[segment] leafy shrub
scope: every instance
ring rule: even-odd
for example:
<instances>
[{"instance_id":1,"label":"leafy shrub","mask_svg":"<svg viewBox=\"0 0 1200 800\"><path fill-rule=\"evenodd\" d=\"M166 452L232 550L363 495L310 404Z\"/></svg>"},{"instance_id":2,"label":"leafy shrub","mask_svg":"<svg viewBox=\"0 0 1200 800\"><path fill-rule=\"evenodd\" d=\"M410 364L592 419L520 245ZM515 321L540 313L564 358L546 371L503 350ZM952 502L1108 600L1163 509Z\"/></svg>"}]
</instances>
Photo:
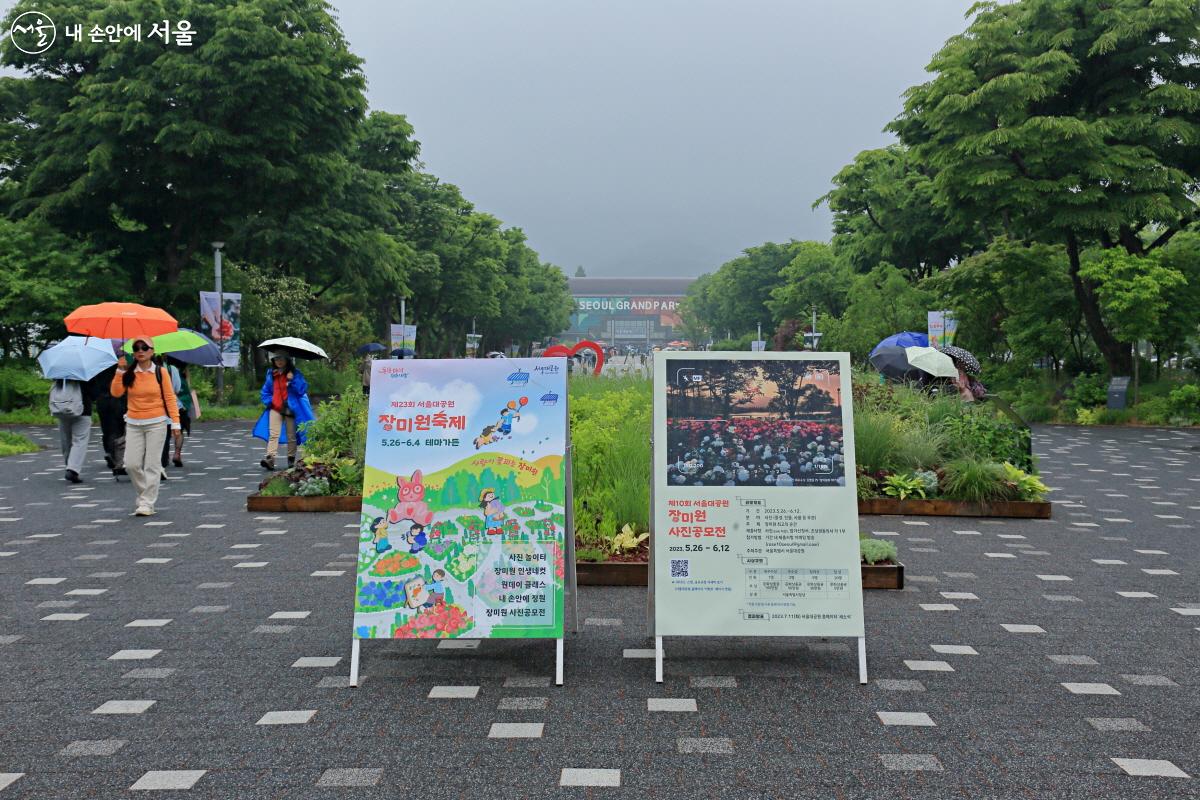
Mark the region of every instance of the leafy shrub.
<instances>
[{"instance_id":1,"label":"leafy shrub","mask_svg":"<svg viewBox=\"0 0 1200 800\"><path fill-rule=\"evenodd\" d=\"M1139 422L1148 425L1167 425L1173 413L1169 399L1165 397L1153 397L1144 399L1133 408L1133 412Z\"/></svg>"},{"instance_id":2,"label":"leafy shrub","mask_svg":"<svg viewBox=\"0 0 1200 800\"><path fill-rule=\"evenodd\" d=\"M958 458L944 464L941 484L942 494L948 498L973 502L988 502L1009 499L1016 493L1007 480L1003 466L999 463L968 458Z\"/></svg>"},{"instance_id":3,"label":"leafy shrub","mask_svg":"<svg viewBox=\"0 0 1200 800\"><path fill-rule=\"evenodd\" d=\"M1031 452L1031 435L1030 430L998 417L991 408L975 408L959 416L946 418L941 425L944 437L943 448L949 458L964 458L1000 462L1007 461L1029 471L1033 468Z\"/></svg>"},{"instance_id":4,"label":"leafy shrub","mask_svg":"<svg viewBox=\"0 0 1200 800\"><path fill-rule=\"evenodd\" d=\"M280 474L267 479L260 485L259 494L266 497L275 497L290 496L295 494L295 488L291 481L284 475Z\"/></svg>"},{"instance_id":5,"label":"leafy shrub","mask_svg":"<svg viewBox=\"0 0 1200 800\"><path fill-rule=\"evenodd\" d=\"M576 535L581 545L608 549L621 526L628 524L642 531L649 528L649 477L651 454L648 433L651 427L652 385L644 379L576 376L570 379L570 418L573 452L573 479Z\"/></svg>"},{"instance_id":6,"label":"leafy shrub","mask_svg":"<svg viewBox=\"0 0 1200 800\"><path fill-rule=\"evenodd\" d=\"M328 493L341 494L355 494L361 491L363 478L367 429L367 413L366 398L361 391L345 391L337 398L321 403L315 412L317 419L307 425L304 466L317 472L317 477L328 478L330 488Z\"/></svg>"},{"instance_id":7,"label":"leafy shrub","mask_svg":"<svg viewBox=\"0 0 1200 800\"><path fill-rule=\"evenodd\" d=\"M1077 408L1082 407L1093 407L1105 404L1107 397L1107 383L1105 377L1100 374L1089 374L1085 373L1077 376L1066 392L1066 400Z\"/></svg>"},{"instance_id":8,"label":"leafy shrub","mask_svg":"<svg viewBox=\"0 0 1200 800\"><path fill-rule=\"evenodd\" d=\"M918 420L901 418L898 414L887 412L867 412L855 416L855 443L857 464L865 472L874 474L932 467L936 466L941 460L940 449L943 437L939 431Z\"/></svg>"},{"instance_id":9,"label":"leafy shrub","mask_svg":"<svg viewBox=\"0 0 1200 800\"><path fill-rule=\"evenodd\" d=\"M1007 462L1002 465L1005 478L1011 485L1017 499L1028 501L1043 501L1049 489L1038 477L1028 474Z\"/></svg>"},{"instance_id":10,"label":"leafy shrub","mask_svg":"<svg viewBox=\"0 0 1200 800\"><path fill-rule=\"evenodd\" d=\"M873 564L885 561L898 562L897 548L893 542L879 539L860 539L860 556L863 563Z\"/></svg>"},{"instance_id":11,"label":"leafy shrub","mask_svg":"<svg viewBox=\"0 0 1200 800\"><path fill-rule=\"evenodd\" d=\"M1168 396L1168 404L1173 415L1188 420L1188 424L1200 417L1200 386L1193 384L1187 384L1172 390Z\"/></svg>"},{"instance_id":12,"label":"leafy shrub","mask_svg":"<svg viewBox=\"0 0 1200 800\"><path fill-rule=\"evenodd\" d=\"M321 477L313 477L300 480L295 487L295 494L299 496L326 496L331 494L330 487L330 479Z\"/></svg>"},{"instance_id":13,"label":"leafy shrub","mask_svg":"<svg viewBox=\"0 0 1200 800\"><path fill-rule=\"evenodd\" d=\"M873 477L865 473L860 473L856 478L857 499L862 500L869 499L876 496L878 489L878 481Z\"/></svg>"},{"instance_id":14,"label":"leafy shrub","mask_svg":"<svg viewBox=\"0 0 1200 800\"><path fill-rule=\"evenodd\" d=\"M1101 420L1102 414L1105 409L1102 407L1094 408L1079 408L1076 413L1076 422L1081 425L1096 425L1101 424Z\"/></svg>"},{"instance_id":15,"label":"leafy shrub","mask_svg":"<svg viewBox=\"0 0 1200 800\"><path fill-rule=\"evenodd\" d=\"M607 551L599 548L587 547L583 547L576 550L576 560L579 562L602 562L606 560L608 556Z\"/></svg>"},{"instance_id":16,"label":"leafy shrub","mask_svg":"<svg viewBox=\"0 0 1200 800\"><path fill-rule=\"evenodd\" d=\"M914 477L922 481L926 495L936 494L938 488L939 480L937 473L930 470L913 472Z\"/></svg>"},{"instance_id":17,"label":"leafy shrub","mask_svg":"<svg viewBox=\"0 0 1200 800\"><path fill-rule=\"evenodd\" d=\"M0 409L7 411L14 409L41 405L45 407L50 387L50 381L43 379L34 369L11 365L0 367Z\"/></svg>"},{"instance_id":18,"label":"leafy shrub","mask_svg":"<svg viewBox=\"0 0 1200 800\"><path fill-rule=\"evenodd\" d=\"M925 484L924 480L914 475L906 474L894 474L886 477L883 482L884 486L883 491L885 495L903 500L913 495L919 496L923 500L926 496Z\"/></svg>"}]
</instances>

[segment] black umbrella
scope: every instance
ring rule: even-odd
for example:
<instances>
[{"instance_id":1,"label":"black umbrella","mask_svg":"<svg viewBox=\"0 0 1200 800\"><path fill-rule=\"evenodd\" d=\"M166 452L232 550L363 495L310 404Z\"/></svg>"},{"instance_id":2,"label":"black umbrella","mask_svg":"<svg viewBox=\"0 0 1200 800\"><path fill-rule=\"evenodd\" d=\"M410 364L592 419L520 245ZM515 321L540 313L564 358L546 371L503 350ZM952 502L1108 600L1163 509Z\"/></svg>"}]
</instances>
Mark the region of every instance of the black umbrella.
<instances>
[{"instance_id":1,"label":"black umbrella","mask_svg":"<svg viewBox=\"0 0 1200 800\"><path fill-rule=\"evenodd\" d=\"M397 348L392 350L390 354L395 358L406 359L412 359L415 354L414 350L410 348Z\"/></svg>"},{"instance_id":2,"label":"black umbrella","mask_svg":"<svg viewBox=\"0 0 1200 800\"><path fill-rule=\"evenodd\" d=\"M952 358L965 372L975 375L981 374L981 365L977 358L969 351L963 348L951 345L947 345L937 348L943 353Z\"/></svg>"},{"instance_id":3,"label":"black umbrella","mask_svg":"<svg viewBox=\"0 0 1200 800\"><path fill-rule=\"evenodd\" d=\"M358 355L372 354L386 351L387 349L384 345L374 342L373 342L360 346L356 351Z\"/></svg>"},{"instance_id":4,"label":"black umbrella","mask_svg":"<svg viewBox=\"0 0 1200 800\"><path fill-rule=\"evenodd\" d=\"M876 347L876 349L869 359L870 363L883 374L888 377L899 380L918 380L925 373L909 363L905 347L893 346Z\"/></svg>"}]
</instances>

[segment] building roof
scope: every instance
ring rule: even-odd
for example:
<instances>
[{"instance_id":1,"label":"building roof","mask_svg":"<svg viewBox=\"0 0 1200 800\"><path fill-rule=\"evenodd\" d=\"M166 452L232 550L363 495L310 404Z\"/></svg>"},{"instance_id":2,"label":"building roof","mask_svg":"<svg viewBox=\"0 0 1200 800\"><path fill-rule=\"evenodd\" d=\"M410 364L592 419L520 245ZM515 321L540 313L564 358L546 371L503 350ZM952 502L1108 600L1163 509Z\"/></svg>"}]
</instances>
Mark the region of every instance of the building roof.
<instances>
[{"instance_id":1,"label":"building roof","mask_svg":"<svg viewBox=\"0 0 1200 800\"><path fill-rule=\"evenodd\" d=\"M683 297L695 278L689 277L572 277L568 279L570 293L577 297L612 296L652 296Z\"/></svg>"}]
</instances>

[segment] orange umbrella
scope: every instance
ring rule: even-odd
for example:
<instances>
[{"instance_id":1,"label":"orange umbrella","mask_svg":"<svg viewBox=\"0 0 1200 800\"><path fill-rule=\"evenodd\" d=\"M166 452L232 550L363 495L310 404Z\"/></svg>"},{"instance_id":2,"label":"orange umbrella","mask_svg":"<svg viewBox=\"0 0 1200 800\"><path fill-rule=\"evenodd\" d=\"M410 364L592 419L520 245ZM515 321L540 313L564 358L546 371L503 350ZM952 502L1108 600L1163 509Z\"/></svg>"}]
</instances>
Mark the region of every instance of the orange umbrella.
<instances>
[{"instance_id":1,"label":"orange umbrella","mask_svg":"<svg viewBox=\"0 0 1200 800\"><path fill-rule=\"evenodd\" d=\"M164 310L133 303L108 302L100 304L81 306L64 318L68 332L101 338L116 339L126 339L136 336L156 336L178 330L178 321Z\"/></svg>"}]
</instances>

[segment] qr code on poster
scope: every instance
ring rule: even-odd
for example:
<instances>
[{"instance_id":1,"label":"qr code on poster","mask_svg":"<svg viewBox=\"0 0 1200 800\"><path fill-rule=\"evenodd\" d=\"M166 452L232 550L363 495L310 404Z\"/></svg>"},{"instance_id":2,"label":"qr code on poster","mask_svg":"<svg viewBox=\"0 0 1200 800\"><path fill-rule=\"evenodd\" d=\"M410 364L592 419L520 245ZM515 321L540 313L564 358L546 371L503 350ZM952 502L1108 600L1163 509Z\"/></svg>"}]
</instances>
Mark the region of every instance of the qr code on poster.
<instances>
[{"instance_id":1,"label":"qr code on poster","mask_svg":"<svg viewBox=\"0 0 1200 800\"><path fill-rule=\"evenodd\" d=\"M680 577L685 578L690 577L689 573L690 559L670 559L670 576L673 578Z\"/></svg>"}]
</instances>

